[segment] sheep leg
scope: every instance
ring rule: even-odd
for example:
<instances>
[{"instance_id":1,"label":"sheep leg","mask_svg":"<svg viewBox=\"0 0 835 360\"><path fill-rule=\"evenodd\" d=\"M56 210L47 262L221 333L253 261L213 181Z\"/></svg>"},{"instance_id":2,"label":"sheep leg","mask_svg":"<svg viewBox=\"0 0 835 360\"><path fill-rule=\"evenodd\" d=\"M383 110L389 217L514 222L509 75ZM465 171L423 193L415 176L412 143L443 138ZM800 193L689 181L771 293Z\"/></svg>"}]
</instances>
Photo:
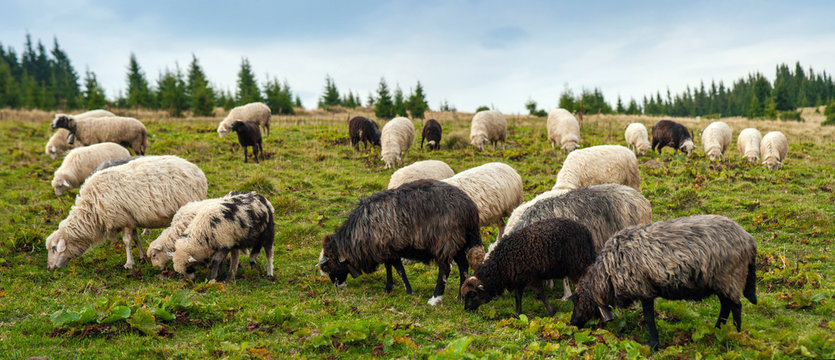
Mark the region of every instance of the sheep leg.
<instances>
[{"instance_id":1,"label":"sheep leg","mask_svg":"<svg viewBox=\"0 0 835 360\"><path fill-rule=\"evenodd\" d=\"M538 297L543 303L550 317L554 315L554 310L551 305L543 288L543 282L537 282L539 283L531 284Z\"/></svg>"},{"instance_id":2,"label":"sheep leg","mask_svg":"<svg viewBox=\"0 0 835 360\"><path fill-rule=\"evenodd\" d=\"M643 311L644 319L649 331L649 345L652 351L657 350L659 343L658 334L656 326L655 316L654 309L654 299L643 299L641 300Z\"/></svg>"},{"instance_id":3,"label":"sheep leg","mask_svg":"<svg viewBox=\"0 0 835 360\"><path fill-rule=\"evenodd\" d=\"M715 327L719 328L727 322L730 312L731 308L731 304L730 300L726 297L722 295L718 295L720 303L720 311Z\"/></svg>"},{"instance_id":4,"label":"sheep leg","mask_svg":"<svg viewBox=\"0 0 835 360\"><path fill-rule=\"evenodd\" d=\"M247 146L242 146L244 154L244 159L246 164L248 160L247 153Z\"/></svg>"},{"instance_id":5,"label":"sheep leg","mask_svg":"<svg viewBox=\"0 0 835 360\"><path fill-rule=\"evenodd\" d=\"M261 248L261 244L255 244L250 251L249 257L249 261L251 268L255 268L258 266L256 261Z\"/></svg>"},{"instance_id":6,"label":"sheep leg","mask_svg":"<svg viewBox=\"0 0 835 360\"><path fill-rule=\"evenodd\" d=\"M237 271L239 264L239 255L240 251L236 249L232 249L230 253L230 262L229 271L231 280L235 280Z\"/></svg>"},{"instance_id":7,"label":"sheep leg","mask_svg":"<svg viewBox=\"0 0 835 360\"><path fill-rule=\"evenodd\" d=\"M127 259L125 264L122 266L126 269L131 269L134 267L135 263L132 253L132 237L134 232L129 228L124 228L122 232L123 242L125 246L126 254Z\"/></svg>"},{"instance_id":8,"label":"sheep leg","mask_svg":"<svg viewBox=\"0 0 835 360\"><path fill-rule=\"evenodd\" d=\"M259 150L259 146L257 144L252 146L252 151L254 159L257 164L259 163L259 156L260 152L257 150Z\"/></svg>"},{"instance_id":9,"label":"sheep leg","mask_svg":"<svg viewBox=\"0 0 835 360\"><path fill-rule=\"evenodd\" d=\"M741 303L735 303L731 300L729 300L734 324L738 332L741 331L741 321L742 323L741 314Z\"/></svg>"},{"instance_id":10,"label":"sheep leg","mask_svg":"<svg viewBox=\"0 0 835 360\"><path fill-rule=\"evenodd\" d=\"M229 249L221 249L216 251L213 256L211 262L211 270L210 281L216 281L219 271L221 264L226 257L229 252Z\"/></svg>"},{"instance_id":11,"label":"sheep leg","mask_svg":"<svg viewBox=\"0 0 835 360\"><path fill-rule=\"evenodd\" d=\"M404 153L403 160L402 159L401 164L405 164L409 151L409 149L407 148Z\"/></svg>"},{"instance_id":12,"label":"sheep leg","mask_svg":"<svg viewBox=\"0 0 835 360\"><path fill-rule=\"evenodd\" d=\"M145 263L147 262L147 257L145 252L142 247L141 240L138 233L136 228L134 228L131 232L134 243L139 253L140 262Z\"/></svg>"},{"instance_id":13,"label":"sheep leg","mask_svg":"<svg viewBox=\"0 0 835 360\"><path fill-rule=\"evenodd\" d=\"M448 277L450 271L450 267L448 263L443 262L439 262L438 265L439 271L435 289L433 293L433 297L428 301L428 304L434 306L438 304L441 300L443 296Z\"/></svg>"},{"instance_id":14,"label":"sheep leg","mask_svg":"<svg viewBox=\"0 0 835 360\"><path fill-rule=\"evenodd\" d=\"M568 299L572 294L572 293L569 281L567 277L563 278L564 295L561 300L564 301L568 301Z\"/></svg>"},{"instance_id":15,"label":"sheep leg","mask_svg":"<svg viewBox=\"0 0 835 360\"><path fill-rule=\"evenodd\" d=\"M386 276L386 280L384 289L384 293L389 293L391 292L393 287L392 268L392 264L389 260L385 262Z\"/></svg>"},{"instance_id":16,"label":"sheep leg","mask_svg":"<svg viewBox=\"0 0 835 360\"><path fill-rule=\"evenodd\" d=\"M498 225L498 229L496 241L498 241L502 238L505 227L505 223L504 219L500 219L500 221Z\"/></svg>"},{"instance_id":17,"label":"sheep leg","mask_svg":"<svg viewBox=\"0 0 835 360\"><path fill-rule=\"evenodd\" d=\"M462 300L461 289L467 277L468 273L468 265L465 254L461 254L463 255L458 258L454 259L458 265L459 271L459 280L458 293L457 297L460 301L461 298Z\"/></svg>"},{"instance_id":18,"label":"sheep leg","mask_svg":"<svg viewBox=\"0 0 835 360\"><path fill-rule=\"evenodd\" d=\"M400 276L403 282L406 289L406 293L410 295L414 294L413 293L412 289L408 280L401 260L397 258L397 260L391 262Z\"/></svg>"},{"instance_id":19,"label":"sheep leg","mask_svg":"<svg viewBox=\"0 0 835 360\"><path fill-rule=\"evenodd\" d=\"M516 289L515 294L515 304L516 316L518 319L519 315L521 315L522 311L522 307L521 305L522 301L522 297L524 288L521 288L521 287Z\"/></svg>"},{"instance_id":20,"label":"sheep leg","mask_svg":"<svg viewBox=\"0 0 835 360\"><path fill-rule=\"evenodd\" d=\"M274 249L271 243L270 244L264 247L267 264L267 274L270 279L274 278L274 267L273 263Z\"/></svg>"}]
</instances>

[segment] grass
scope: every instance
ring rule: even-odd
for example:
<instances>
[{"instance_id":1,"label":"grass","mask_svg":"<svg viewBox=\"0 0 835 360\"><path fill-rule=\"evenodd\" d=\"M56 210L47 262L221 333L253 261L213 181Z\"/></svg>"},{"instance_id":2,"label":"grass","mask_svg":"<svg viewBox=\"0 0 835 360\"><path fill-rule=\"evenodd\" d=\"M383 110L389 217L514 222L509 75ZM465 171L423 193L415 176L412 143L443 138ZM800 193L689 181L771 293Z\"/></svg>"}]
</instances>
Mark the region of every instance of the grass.
<instances>
[{"instance_id":1,"label":"grass","mask_svg":"<svg viewBox=\"0 0 835 360\"><path fill-rule=\"evenodd\" d=\"M168 271L162 274L147 263L132 271L123 270L124 252L121 241L109 242L70 262L66 268L48 272L43 241L69 212L77 191L56 199L49 184L54 170L61 164L43 153L51 114L38 111L0 111L0 186L0 281L0 357L101 358L344 358L359 357L476 358L537 357L551 354L559 357L752 358L835 357L835 292L832 242L835 237L835 161L832 129L819 127L823 116L804 110L805 123L725 119L736 131L749 126L786 132L792 145L781 171L768 171L758 164L747 164L732 146L723 163L709 164L700 148L690 157L651 154L640 158L643 194L652 202L655 222L693 214L718 213L732 218L753 234L759 244L758 275L758 306L743 300L743 332L712 327L720 307L715 297L699 302L657 300L661 351L651 354L645 345L647 334L637 307L616 310L616 320L603 326L594 322L582 330L567 325L572 305L556 300L562 292L559 286L550 294L557 313L552 319L530 292L525 294L522 318L513 319L513 296L503 296L469 314L454 296L458 279L453 271L443 303L436 307L428 306L437 270L433 265L407 265L407 272L416 294L408 297L397 280L392 294L383 294L384 271L349 280L347 289L339 292L314 269L322 237L341 223L358 199L384 189L393 170L384 170L378 151L361 155L348 146L346 114L311 113L302 116L274 118L271 136L266 138L267 161L245 165L234 137L220 139L214 131L219 118L170 119L157 112L127 113L143 120L151 134L149 154L176 154L201 166L209 180L209 197L219 197L232 190L256 190L268 197L276 209L276 279L270 282L262 271L243 266L236 283L208 286L203 272L193 284ZM550 188L565 156L547 143L543 119L510 115L508 149L477 153L467 145L470 114L432 113L444 126L442 150L430 153L413 146L407 161L442 159L458 172L494 160L508 163L522 175L526 200ZM143 314L185 290L204 312L179 312L174 320L157 319L148 332L131 325L136 322L90 323L53 328L50 315L92 308L98 311L116 303ZM629 122L639 121L649 126L659 119L639 116L585 116L582 145L622 144L622 131ZM697 137L709 120L676 119L685 123ZM482 229L485 246L495 238L495 227ZM146 246L162 229L142 238Z\"/></svg>"}]
</instances>

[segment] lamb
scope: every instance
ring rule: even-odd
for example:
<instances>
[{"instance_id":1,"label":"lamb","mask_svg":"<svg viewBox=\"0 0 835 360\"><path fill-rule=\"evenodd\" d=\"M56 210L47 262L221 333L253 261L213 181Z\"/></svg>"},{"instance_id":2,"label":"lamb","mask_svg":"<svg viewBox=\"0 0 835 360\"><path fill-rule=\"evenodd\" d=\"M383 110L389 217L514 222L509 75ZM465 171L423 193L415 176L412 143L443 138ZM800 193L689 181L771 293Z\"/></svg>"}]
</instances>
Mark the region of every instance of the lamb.
<instances>
[{"instance_id":1,"label":"lamb","mask_svg":"<svg viewBox=\"0 0 835 360\"><path fill-rule=\"evenodd\" d=\"M256 123L265 130L267 136L269 136L271 113L270 109L265 103L255 102L233 108L225 118L219 124L217 130L220 137L224 137L232 130L232 126L236 121L240 121L244 122L248 121L252 121Z\"/></svg>"},{"instance_id":2,"label":"lamb","mask_svg":"<svg viewBox=\"0 0 835 360\"><path fill-rule=\"evenodd\" d=\"M436 160L419 161L395 171L391 176L387 189L393 189L405 183L417 180L424 179L442 180L453 176L454 172L447 164L442 161Z\"/></svg>"},{"instance_id":3,"label":"lamb","mask_svg":"<svg viewBox=\"0 0 835 360\"><path fill-rule=\"evenodd\" d=\"M557 108L549 113L546 124L548 137L553 149L556 144L560 144L561 148L564 153L569 153L577 148L580 140L580 128L577 119L567 110L561 108Z\"/></svg>"},{"instance_id":4,"label":"lamb","mask_svg":"<svg viewBox=\"0 0 835 360\"><path fill-rule=\"evenodd\" d=\"M495 162L481 165L461 172L443 181L460 189L474 201L478 208L480 223L483 226L497 225L499 227L497 239L501 238L505 227L504 218L510 215L513 210L523 201L523 186L521 177L513 168L506 164Z\"/></svg>"},{"instance_id":5,"label":"lamb","mask_svg":"<svg viewBox=\"0 0 835 360\"><path fill-rule=\"evenodd\" d=\"M56 171L52 180L52 185L56 196L61 196L64 192L81 185L87 177L91 175L99 164L105 161L113 159L130 158L130 152L123 147L117 144L108 142L72 149L64 159L61 165Z\"/></svg>"},{"instance_id":6,"label":"lamb","mask_svg":"<svg viewBox=\"0 0 835 360\"><path fill-rule=\"evenodd\" d=\"M629 148L633 149L638 156L642 156L647 154L650 145L646 127L640 123L632 123L627 126L624 134L626 142Z\"/></svg>"},{"instance_id":7,"label":"lamb","mask_svg":"<svg viewBox=\"0 0 835 360\"><path fill-rule=\"evenodd\" d=\"M783 160L785 159L788 151L788 144L786 136L781 132L777 131L773 131L766 134L762 139L760 145L760 151L763 162L762 163L768 170L777 170L781 168Z\"/></svg>"},{"instance_id":8,"label":"lamb","mask_svg":"<svg viewBox=\"0 0 835 360\"><path fill-rule=\"evenodd\" d=\"M354 277L374 272L380 263L386 264L386 284L384 290L388 294L392 289L393 283L391 269L393 265L402 279L407 293L413 294L401 261L401 257L425 262L435 260L439 270L433 297L427 303L433 306L441 302L452 260L458 264L461 284L467 276L469 265L476 266L482 262L484 251L479 231L479 218L477 206L464 192L450 185L436 180L425 179L407 183L397 188L379 192L361 200L345 221L335 232L324 237L322 244L322 253L318 265L328 276L337 289L345 287L346 278L349 273Z\"/></svg>"},{"instance_id":9,"label":"lamb","mask_svg":"<svg viewBox=\"0 0 835 360\"><path fill-rule=\"evenodd\" d=\"M81 255L90 248L101 243L121 230L127 258L124 268L131 269L135 264L131 251L131 243L135 242L141 261L146 258L136 231L136 227L159 228L168 226L177 210L188 202L205 199L207 192L207 180L203 172L195 165L176 156L145 156L120 166L105 169L90 176L81 187L72 210L45 242L48 250L48 270L61 268L70 260Z\"/></svg>"},{"instance_id":10,"label":"lamb","mask_svg":"<svg viewBox=\"0 0 835 360\"><path fill-rule=\"evenodd\" d=\"M495 144L500 141L502 142L502 149L504 149L507 136L507 121L503 114L497 110L484 110L475 114L471 122L470 137L470 143L478 149L478 151L482 151L484 146L488 141L490 142L494 151L495 149Z\"/></svg>"},{"instance_id":11,"label":"lamb","mask_svg":"<svg viewBox=\"0 0 835 360\"><path fill-rule=\"evenodd\" d=\"M650 335L649 344L654 350L659 342L655 324L654 299L660 297L672 300L701 300L715 293L719 298L721 307L716 327L723 325L728 319L728 313L732 312L736 329L741 331L741 313L740 292L753 304L757 304L756 293L756 263L757 245L753 237L734 221L720 215L695 215L648 225L629 227L615 234L604 246L594 263L580 279L573 297L574 305L571 324L580 327L595 315L597 306L606 311L600 311L607 322L613 318L607 306L627 307L639 299L642 304L644 316Z\"/></svg>"},{"instance_id":12,"label":"lamb","mask_svg":"<svg viewBox=\"0 0 835 360\"><path fill-rule=\"evenodd\" d=\"M402 117L396 117L383 126L381 137L381 160L385 162L385 169L393 168L399 163L405 162L408 152L414 141L415 133L415 129L413 124L408 118ZM401 154L403 155L401 160Z\"/></svg>"},{"instance_id":13,"label":"lamb","mask_svg":"<svg viewBox=\"0 0 835 360\"><path fill-rule=\"evenodd\" d=\"M247 151L247 147L252 147L252 151L255 162L259 164L259 153L262 160L264 156L262 144L262 139L258 124L252 121L240 122L242 121L237 121L232 125L231 130L237 133L239 142L244 152L244 159L246 164L248 160Z\"/></svg>"},{"instance_id":14,"label":"lamb","mask_svg":"<svg viewBox=\"0 0 835 360\"><path fill-rule=\"evenodd\" d=\"M554 190L561 189L574 189L585 186L609 183L614 183L626 185L640 191L641 176L637 161L636 155L626 147L618 145L600 145L574 151L568 154L557 176Z\"/></svg>"},{"instance_id":15,"label":"lamb","mask_svg":"<svg viewBox=\"0 0 835 360\"><path fill-rule=\"evenodd\" d=\"M430 150L436 150L440 149L440 141L442 137L442 128L440 124L437 120L433 119L429 119L425 124L422 131L421 148L422 150L423 146L424 140L428 139L428 145Z\"/></svg>"},{"instance_id":16,"label":"lamb","mask_svg":"<svg viewBox=\"0 0 835 360\"><path fill-rule=\"evenodd\" d=\"M732 139L732 130L725 122L717 121L708 125L702 132L701 137L704 150L710 161L717 161L724 160L724 152L731 143Z\"/></svg>"},{"instance_id":17,"label":"lamb","mask_svg":"<svg viewBox=\"0 0 835 360\"><path fill-rule=\"evenodd\" d=\"M365 150L369 143L374 146L380 146L380 140L381 134L378 126L374 121L362 116L356 116L349 121L349 134L351 143L355 150L359 151L359 143L362 142Z\"/></svg>"},{"instance_id":18,"label":"lamb","mask_svg":"<svg viewBox=\"0 0 835 360\"><path fill-rule=\"evenodd\" d=\"M470 311L475 311L481 305L488 302L505 291L515 291L516 307L516 316L522 314L521 303L524 287L531 286L545 306L548 314L552 316L554 312L543 288L543 280L567 277L576 282L594 261L596 255L590 231L579 223L565 218L553 218L533 223L507 236L494 251L492 256L486 259L474 272L474 276L467 279L462 286L461 293L464 298L464 309Z\"/></svg>"},{"instance_id":19,"label":"lamb","mask_svg":"<svg viewBox=\"0 0 835 360\"><path fill-rule=\"evenodd\" d=\"M261 248L265 250L268 277L273 278L274 209L268 200L255 192L224 197L217 202L203 204L175 244L175 251L172 259L175 271L185 275L190 279L194 279L195 265L210 261L211 274L209 280L216 281L221 263L231 251L230 276L234 280L237 269L239 250L250 249L250 262L253 262Z\"/></svg>"},{"instance_id":20,"label":"lamb","mask_svg":"<svg viewBox=\"0 0 835 360\"><path fill-rule=\"evenodd\" d=\"M660 154L664 146L669 146L675 149L675 152L682 150L688 157L695 146L689 132L685 126L679 123L669 120L661 120L652 127L652 149L656 151Z\"/></svg>"},{"instance_id":21,"label":"lamb","mask_svg":"<svg viewBox=\"0 0 835 360\"><path fill-rule=\"evenodd\" d=\"M81 144L71 144L67 143L67 139L70 133L67 129L60 128L56 130L45 146L45 151L53 160L57 159L60 155L69 150L76 147L81 146ZM106 110L98 109L75 115L56 114L55 118L62 117L71 116L77 119L89 117L111 117L116 115Z\"/></svg>"},{"instance_id":22,"label":"lamb","mask_svg":"<svg viewBox=\"0 0 835 360\"><path fill-rule=\"evenodd\" d=\"M70 131L66 141L72 145L77 140L84 145L90 145L103 142L113 142L132 149L137 154L144 155L148 147L147 131L144 125L134 118L113 116L114 117L92 117L76 118L70 115L62 115L55 118L51 124L52 129L64 128Z\"/></svg>"},{"instance_id":23,"label":"lamb","mask_svg":"<svg viewBox=\"0 0 835 360\"><path fill-rule=\"evenodd\" d=\"M760 144L762 137L760 131L754 128L746 128L740 132L737 141L737 149L739 153L748 159L751 163L759 161L760 157Z\"/></svg>"}]
</instances>

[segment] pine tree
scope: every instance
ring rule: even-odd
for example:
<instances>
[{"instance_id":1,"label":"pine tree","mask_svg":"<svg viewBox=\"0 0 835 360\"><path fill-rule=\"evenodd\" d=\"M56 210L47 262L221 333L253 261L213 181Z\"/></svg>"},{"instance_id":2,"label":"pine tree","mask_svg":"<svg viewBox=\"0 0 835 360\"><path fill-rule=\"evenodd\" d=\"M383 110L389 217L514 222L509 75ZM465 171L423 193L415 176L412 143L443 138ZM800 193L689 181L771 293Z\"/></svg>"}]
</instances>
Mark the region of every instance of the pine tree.
<instances>
[{"instance_id":1,"label":"pine tree","mask_svg":"<svg viewBox=\"0 0 835 360\"><path fill-rule=\"evenodd\" d=\"M289 85L285 79L283 87L275 77L272 81L268 81L265 86L266 104L270 107L272 114L295 114L293 100Z\"/></svg>"},{"instance_id":2,"label":"pine tree","mask_svg":"<svg viewBox=\"0 0 835 360\"><path fill-rule=\"evenodd\" d=\"M375 105L375 99L372 93L370 91L369 93L366 102L367 106L369 106L370 107Z\"/></svg>"},{"instance_id":3,"label":"pine tree","mask_svg":"<svg viewBox=\"0 0 835 360\"><path fill-rule=\"evenodd\" d=\"M319 101L318 107L322 109L329 109L330 107L342 105L339 93L333 79L330 75L326 75L325 81L326 81L323 93Z\"/></svg>"},{"instance_id":4,"label":"pine tree","mask_svg":"<svg viewBox=\"0 0 835 360\"><path fill-rule=\"evenodd\" d=\"M624 110L625 114L632 115L639 115L641 112L638 106L637 101L633 98L631 98L628 107Z\"/></svg>"},{"instance_id":5,"label":"pine tree","mask_svg":"<svg viewBox=\"0 0 835 360\"><path fill-rule=\"evenodd\" d=\"M158 103L161 108L167 110L170 115L176 117L183 117L182 112L188 108L188 97L186 93L186 84L183 78L183 74L177 65L174 72L167 69L160 76L157 82L158 96Z\"/></svg>"},{"instance_id":6,"label":"pine tree","mask_svg":"<svg viewBox=\"0 0 835 360\"><path fill-rule=\"evenodd\" d=\"M152 105L151 93L145 76L139 65L135 55L131 52L129 62L127 78L128 85L127 88L127 101L130 107L138 108L140 107L151 107Z\"/></svg>"},{"instance_id":7,"label":"pine tree","mask_svg":"<svg viewBox=\"0 0 835 360\"><path fill-rule=\"evenodd\" d=\"M55 99L55 103L62 108L76 109L80 107L81 96L78 81L78 76L65 52L59 47L57 38L54 38L54 46L51 52L54 60L52 74Z\"/></svg>"},{"instance_id":8,"label":"pine tree","mask_svg":"<svg viewBox=\"0 0 835 360\"><path fill-rule=\"evenodd\" d=\"M299 96L300 95L296 95L295 100L295 107L299 108L303 108L303 105L301 100Z\"/></svg>"},{"instance_id":9,"label":"pine tree","mask_svg":"<svg viewBox=\"0 0 835 360\"><path fill-rule=\"evenodd\" d=\"M20 107L20 95L18 85L18 83L14 77L12 69L4 57L0 57L0 107L4 107L15 108ZM0 46L0 51L2 50L2 46Z\"/></svg>"},{"instance_id":10,"label":"pine tree","mask_svg":"<svg viewBox=\"0 0 835 360\"><path fill-rule=\"evenodd\" d=\"M374 105L375 107L375 115L378 119L387 120L391 119L395 116L393 110L393 105L391 95L389 94L389 90L384 78L381 78L378 88L377 93L376 101Z\"/></svg>"},{"instance_id":11,"label":"pine tree","mask_svg":"<svg viewBox=\"0 0 835 360\"><path fill-rule=\"evenodd\" d=\"M418 81L415 88L414 92L410 94L406 103L407 110L411 115L413 119L423 119L425 112L429 109L428 104L426 100L422 84Z\"/></svg>"},{"instance_id":12,"label":"pine tree","mask_svg":"<svg viewBox=\"0 0 835 360\"><path fill-rule=\"evenodd\" d=\"M620 95L618 95L617 99L616 112L619 114L623 114L627 111L626 110L623 105Z\"/></svg>"},{"instance_id":13,"label":"pine tree","mask_svg":"<svg viewBox=\"0 0 835 360\"><path fill-rule=\"evenodd\" d=\"M236 105L242 105L255 102L261 102L262 100L260 91L249 61L245 57L242 60L240 69L238 73L236 101Z\"/></svg>"},{"instance_id":14,"label":"pine tree","mask_svg":"<svg viewBox=\"0 0 835 360\"><path fill-rule=\"evenodd\" d=\"M392 109L394 116L408 116L405 103L405 99L402 90L397 83L394 93L393 100L393 109Z\"/></svg>"},{"instance_id":15,"label":"pine tree","mask_svg":"<svg viewBox=\"0 0 835 360\"><path fill-rule=\"evenodd\" d=\"M563 92L561 93L558 104L559 104L559 107L573 113L576 110L580 110L577 108L575 109L576 106L574 96L567 84L566 84Z\"/></svg>"},{"instance_id":16,"label":"pine tree","mask_svg":"<svg viewBox=\"0 0 835 360\"><path fill-rule=\"evenodd\" d=\"M106 107L107 104L105 94L103 88L100 86L94 73L88 69L85 73L83 99L85 108L89 110L97 109Z\"/></svg>"},{"instance_id":17,"label":"pine tree","mask_svg":"<svg viewBox=\"0 0 835 360\"><path fill-rule=\"evenodd\" d=\"M212 89L209 85L205 74L199 64L198 60L194 54L192 54L192 61L189 67L188 71L186 89L186 95L188 99L188 106L191 111L193 116L213 116L215 104L214 93Z\"/></svg>"}]
</instances>

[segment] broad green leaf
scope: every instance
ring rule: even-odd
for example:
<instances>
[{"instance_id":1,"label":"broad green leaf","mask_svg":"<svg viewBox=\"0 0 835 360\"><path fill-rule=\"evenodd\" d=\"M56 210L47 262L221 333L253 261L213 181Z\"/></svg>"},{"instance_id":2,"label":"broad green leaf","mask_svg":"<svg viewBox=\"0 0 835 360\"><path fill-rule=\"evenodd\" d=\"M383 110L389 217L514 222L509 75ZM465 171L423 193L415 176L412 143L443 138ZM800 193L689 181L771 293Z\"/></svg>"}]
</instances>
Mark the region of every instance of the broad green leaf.
<instances>
[{"instance_id":1,"label":"broad green leaf","mask_svg":"<svg viewBox=\"0 0 835 360\"><path fill-rule=\"evenodd\" d=\"M173 309L171 310L184 309L188 309L192 307L192 302L190 298L191 290L182 290L172 295L165 303L166 307Z\"/></svg>"},{"instance_id":2,"label":"broad green leaf","mask_svg":"<svg viewBox=\"0 0 835 360\"><path fill-rule=\"evenodd\" d=\"M51 320L53 327L57 328L71 325L77 323L81 319L81 315L77 312L65 310L58 310L51 315Z\"/></svg>"},{"instance_id":3,"label":"broad green leaf","mask_svg":"<svg viewBox=\"0 0 835 360\"><path fill-rule=\"evenodd\" d=\"M94 322L96 318L96 313L92 305L88 305L83 308L79 314L79 318L78 323L81 324L86 324Z\"/></svg>"},{"instance_id":4,"label":"broad green leaf","mask_svg":"<svg viewBox=\"0 0 835 360\"><path fill-rule=\"evenodd\" d=\"M134 313L127 321L131 326L139 330L148 335L156 335L159 327L156 323L154 315L147 309L143 307L139 307Z\"/></svg>"},{"instance_id":5,"label":"broad green leaf","mask_svg":"<svg viewBox=\"0 0 835 360\"><path fill-rule=\"evenodd\" d=\"M161 307L153 308L152 306L151 311L157 318L158 318L164 321L171 321L177 318L176 317L176 316L172 314L163 308Z\"/></svg>"},{"instance_id":6,"label":"broad green leaf","mask_svg":"<svg viewBox=\"0 0 835 360\"><path fill-rule=\"evenodd\" d=\"M131 314L131 310L129 307L122 305L117 305L112 308L109 314L100 320L99 319L99 323L108 323L122 320L130 318Z\"/></svg>"}]
</instances>

